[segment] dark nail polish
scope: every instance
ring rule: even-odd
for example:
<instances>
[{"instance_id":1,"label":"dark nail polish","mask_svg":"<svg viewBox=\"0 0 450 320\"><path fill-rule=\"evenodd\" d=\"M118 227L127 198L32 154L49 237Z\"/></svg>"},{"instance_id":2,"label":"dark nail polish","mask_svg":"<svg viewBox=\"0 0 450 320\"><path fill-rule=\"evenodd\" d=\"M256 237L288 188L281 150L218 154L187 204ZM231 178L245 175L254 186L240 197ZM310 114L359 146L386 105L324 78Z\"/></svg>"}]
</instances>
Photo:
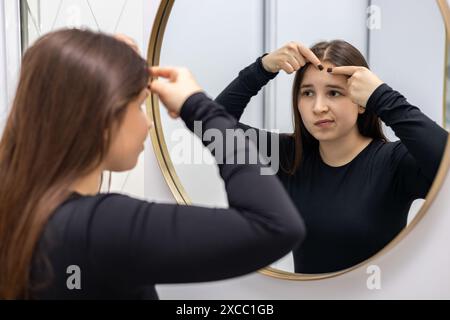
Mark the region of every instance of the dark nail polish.
<instances>
[{"instance_id":1,"label":"dark nail polish","mask_svg":"<svg viewBox=\"0 0 450 320\"><path fill-rule=\"evenodd\" d=\"M321 63L319 66L318 64L318 69L321 71L325 70L324 69L323 65Z\"/></svg>"},{"instance_id":2,"label":"dark nail polish","mask_svg":"<svg viewBox=\"0 0 450 320\"><path fill-rule=\"evenodd\" d=\"M332 68L328 68L327 71L329 73L331 73L333 69Z\"/></svg>"}]
</instances>

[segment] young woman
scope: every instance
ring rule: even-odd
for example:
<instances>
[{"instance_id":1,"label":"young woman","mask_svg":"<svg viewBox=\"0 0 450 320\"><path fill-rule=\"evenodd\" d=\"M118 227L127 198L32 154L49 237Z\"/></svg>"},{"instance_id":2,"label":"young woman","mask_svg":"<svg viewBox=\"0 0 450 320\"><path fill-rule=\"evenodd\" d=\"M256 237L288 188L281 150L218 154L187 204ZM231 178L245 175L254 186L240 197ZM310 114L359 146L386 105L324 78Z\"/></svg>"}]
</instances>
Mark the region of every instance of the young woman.
<instances>
[{"instance_id":1,"label":"young woman","mask_svg":"<svg viewBox=\"0 0 450 320\"><path fill-rule=\"evenodd\" d=\"M280 150L271 150L279 153L281 168L278 172L278 176L303 216L308 232L306 239L293 253L296 273L325 273L341 270L358 264L376 253L392 240L406 225L411 204L415 199L425 198L438 170L448 137L448 133L405 99L401 94L393 90L370 71L364 57L355 47L344 41L320 42L309 49L298 43L290 43L276 51L260 58L254 63L240 72L238 77L215 100L224 106L236 119L240 118L250 99L283 69L288 73L297 72L293 85L294 134L269 135L271 139L279 139ZM394 130L400 141L388 143L382 132L380 119ZM247 129L251 128L240 123L240 128ZM267 148L271 145L270 139Z\"/></svg>"},{"instance_id":2,"label":"young woman","mask_svg":"<svg viewBox=\"0 0 450 320\"><path fill-rule=\"evenodd\" d=\"M228 194L230 209L215 209L151 203L118 194L102 194L98 192L102 171L128 171L135 166L148 132L149 124L142 107L149 93L149 69L145 61L127 44L104 34L72 29L58 31L44 36L28 49L23 59L18 89L0 145L0 299L30 298L39 299L115 299L158 298L153 284L197 282L216 280L242 275L262 268L285 255L303 239L305 231L302 220L289 197L276 177L260 176L260 165L223 164L220 169ZM153 76L166 78L170 81L152 81L150 89L160 97L173 117L181 116L191 130L195 121L203 121L203 127L220 129L222 133L238 124L220 105L207 97L186 69L168 68L152 68ZM245 157L252 150L250 145L234 152ZM248 194L242 195L241 187L248 189Z\"/></svg>"}]
</instances>

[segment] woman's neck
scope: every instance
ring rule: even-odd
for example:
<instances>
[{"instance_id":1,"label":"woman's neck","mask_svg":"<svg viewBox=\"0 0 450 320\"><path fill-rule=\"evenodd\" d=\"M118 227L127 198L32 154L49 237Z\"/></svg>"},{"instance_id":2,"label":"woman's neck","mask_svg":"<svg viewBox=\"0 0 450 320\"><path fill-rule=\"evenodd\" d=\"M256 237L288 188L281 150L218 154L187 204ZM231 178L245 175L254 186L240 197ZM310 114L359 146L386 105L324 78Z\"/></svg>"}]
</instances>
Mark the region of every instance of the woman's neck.
<instances>
[{"instance_id":1,"label":"woman's neck","mask_svg":"<svg viewBox=\"0 0 450 320\"><path fill-rule=\"evenodd\" d=\"M338 167L343 166L349 163L362 151L370 144L373 139L361 135L357 129L347 135L335 140L329 141L320 141L319 148L320 154L323 161L328 165L334 167Z\"/></svg>"},{"instance_id":2,"label":"woman's neck","mask_svg":"<svg viewBox=\"0 0 450 320\"><path fill-rule=\"evenodd\" d=\"M82 195L94 195L98 194L100 187L101 180L101 176L103 171L100 167L87 175L83 177L81 177L71 185L70 191L78 193Z\"/></svg>"}]
</instances>

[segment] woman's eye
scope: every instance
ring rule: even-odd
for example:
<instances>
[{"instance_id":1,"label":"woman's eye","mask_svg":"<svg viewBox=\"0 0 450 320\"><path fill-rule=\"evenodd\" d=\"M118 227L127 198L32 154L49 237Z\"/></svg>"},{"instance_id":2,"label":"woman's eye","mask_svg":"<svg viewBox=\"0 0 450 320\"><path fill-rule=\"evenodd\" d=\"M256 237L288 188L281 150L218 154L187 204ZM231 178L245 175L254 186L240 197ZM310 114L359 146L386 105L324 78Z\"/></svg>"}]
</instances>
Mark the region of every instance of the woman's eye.
<instances>
[{"instance_id":1,"label":"woman's eye","mask_svg":"<svg viewBox=\"0 0 450 320\"><path fill-rule=\"evenodd\" d=\"M342 95L340 92L332 90L331 92L330 90L330 96L335 97L343 96Z\"/></svg>"},{"instance_id":2,"label":"woman's eye","mask_svg":"<svg viewBox=\"0 0 450 320\"><path fill-rule=\"evenodd\" d=\"M304 96L309 97L313 95L313 92L311 91L305 91L300 95Z\"/></svg>"}]
</instances>

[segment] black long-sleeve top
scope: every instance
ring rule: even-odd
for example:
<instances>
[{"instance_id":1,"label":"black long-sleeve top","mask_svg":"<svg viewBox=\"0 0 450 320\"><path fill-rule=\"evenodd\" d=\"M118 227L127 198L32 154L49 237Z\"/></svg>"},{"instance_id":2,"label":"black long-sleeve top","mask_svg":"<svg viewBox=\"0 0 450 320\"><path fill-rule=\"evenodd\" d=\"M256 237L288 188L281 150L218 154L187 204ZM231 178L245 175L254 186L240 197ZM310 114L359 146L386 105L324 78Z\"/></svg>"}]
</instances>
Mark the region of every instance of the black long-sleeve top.
<instances>
[{"instance_id":1,"label":"black long-sleeve top","mask_svg":"<svg viewBox=\"0 0 450 320\"><path fill-rule=\"evenodd\" d=\"M416 199L425 198L438 170L448 137L448 132L424 115L417 107L410 105L405 98L384 83L371 96L366 107L368 112L375 112L386 125L392 128L401 141L394 142L373 141L349 163L340 167L328 166L321 158L318 147L303 150L304 154L300 168L291 176L280 168L278 176L304 218L308 234L304 242L293 251L295 271L299 273L326 273L345 269L366 260L388 244L407 225L407 218L412 202ZM238 121L251 98L277 74L268 72L263 68L261 56L257 61L240 72L238 77L216 98ZM291 163L295 146L292 134L276 134L270 133L266 149L270 155L271 139L278 137L280 164ZM241 129L252 128L240 123Z\"/></svg>"},{"instance_id":2,"label":"black long-sleeve top","mask_svg":"<svg viewBox=\"0 0 450 320\"><path fill-rule=\"evenodd\" d=\"M221 176L225 183L229 204L227 209L152 203L117 194L100 194L93 196L84 196L74 193L55 211L46 225L34 254L31 276L32 298L40 299L158 299L154 284L187 283L218 280L243 275L265 267L289 252L304 238L305 232L303 221L282 185L275 176L260 175L262 165L234 164L227 160L230 156L248 155L254 147L251 143L223 152L222 159L217 159ZM190 97L182 107L181 116L190 130L194 130L194 121L201 121L204 128L218 128L224 135L226 129L236 128L238 122L226 112L224 108L200 92ZM70 269L69 266L77 266L81 272L80 290L76 289L76 279L77 269ZM67 282L75 287L68 290ZM210 141L203 141L206 146Z\"/></svg>"}]
</instances>

